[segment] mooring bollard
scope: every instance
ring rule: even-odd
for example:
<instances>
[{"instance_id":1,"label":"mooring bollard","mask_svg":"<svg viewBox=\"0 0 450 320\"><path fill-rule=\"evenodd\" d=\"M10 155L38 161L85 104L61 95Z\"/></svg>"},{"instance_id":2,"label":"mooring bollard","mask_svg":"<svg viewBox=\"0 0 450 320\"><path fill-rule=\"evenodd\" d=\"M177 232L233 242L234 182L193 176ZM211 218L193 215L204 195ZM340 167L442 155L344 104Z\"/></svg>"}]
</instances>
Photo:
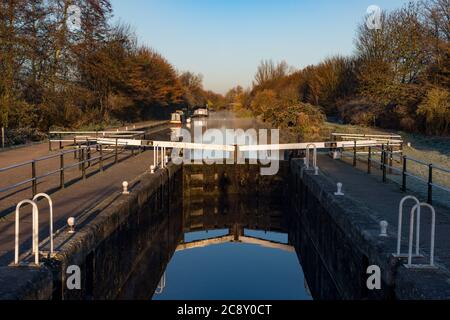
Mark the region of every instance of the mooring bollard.
<instances>
[{"instance_id":1,"label":"mooring bollard","mask_svg":"<svg viewBox=\"0 0 450 320\"><path fill-rule=\"evenodd\" d=\"M155 170L156 166L155 165L151 165L150 168L150 173L153 174L155 173Z\"/></svg>"},{"instance_id":2,"label":"mooring bollard","mask_svg":"<svg viewBox=\"0 0 450 320\"><path fill-rule=\"evenodd\" d=\"M122 193L123 195L127 195L131 193L128 191L128 187L129 183L126 181L125 180L122 184L123 189Z\"/></svg>"},{"instance_id":3,"label":"mooring bollard","mask_svg":"<svg viewBox=\"0 0 450 320\"><path fill-rule=\"evenodd\" d=\"M69 227L69 229L68 233L70 234L74 234L75 232L75 218L73 217L69 217L67 221L67 223Z\"/></svg>"},{"instance_id":4,"label":"mooring bollard","mask_svg":"<svg viewBox=\"0 0 450 320\"><path fill-rule=\"evenodd\" d=\"M388 237L387 232L388 225L389 225L387 221L381 221L380 224L380 232L379 236L382 237Z\"/></svg>"},{"instance_id":5,"label":"mooring bollard","mask_svg":"<svg viewBox=\"0 0 450 320\"><path fill-rule=\"evenodd\" d=\"M337 196L344 196L344 193L342 191L343 184L341 183L337 183L337 192L334 193L336 197Z\"/></svg>"}]
</instances>

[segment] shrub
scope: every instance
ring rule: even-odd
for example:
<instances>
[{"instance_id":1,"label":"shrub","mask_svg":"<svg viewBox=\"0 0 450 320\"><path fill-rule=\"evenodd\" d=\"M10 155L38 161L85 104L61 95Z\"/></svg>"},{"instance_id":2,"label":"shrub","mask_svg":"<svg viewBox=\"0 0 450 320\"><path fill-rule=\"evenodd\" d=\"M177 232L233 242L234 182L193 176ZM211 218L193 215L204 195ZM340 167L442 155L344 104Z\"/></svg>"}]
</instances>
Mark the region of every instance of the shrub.
<instances>
[{"instance_id":1,"label":"shrub","mask_svg":"<svg viewBox=\"0 0 450 320\"><path fill-rule=\"evenodd\" d=\"M450 115L450 95L448 91L440 88L434 88L429 90L426 96L422 102L419 106L417 110L417 115L424 117L426 125L426 132L429 134L443 135L449 133Z\"/></svg>"}]
</instances>

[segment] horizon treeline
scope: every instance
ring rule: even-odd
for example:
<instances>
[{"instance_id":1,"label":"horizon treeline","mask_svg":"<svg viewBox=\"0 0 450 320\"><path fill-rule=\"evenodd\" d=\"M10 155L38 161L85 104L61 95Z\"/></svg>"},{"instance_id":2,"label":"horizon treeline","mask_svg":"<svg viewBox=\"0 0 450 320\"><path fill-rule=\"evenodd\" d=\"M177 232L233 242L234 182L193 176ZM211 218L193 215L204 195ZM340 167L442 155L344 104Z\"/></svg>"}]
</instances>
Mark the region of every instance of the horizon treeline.
<instances>
[{"instance_id":1,"label":"horizon treeline","mask_svg":"<svg viewBox=\"0 0 450 320\"><path fill-rule=\"evenodd\" d=\"M203 90L202 76L189 72L180 73L162 56L152 49L141 45L128 25L111 25L113 13L110 0L5 0L0 3L0 125L9 128L31 128L46 132L50 128L76 128L108 125L112 123L145 120L149 118L167 117L168 113L178 108L202 105L216 101L221 97L212 92Z\"/></svg>"},{"instance_id":2,"label":"horizon treeline","mask_svg":"<svg viewBox=\"0 0 450 320\"><path fill-rule=\"evenodd\" d=\"M328 58L316 65L309 66L301 70L295 71L285 62L262 61L258 68L252 88L245 90L239 86L230 90L226 96L226 101L236 107L250 110L262 119L280 127L290 127L301 133L313 133L318 130L326 115L347 123L368 126L374 126L411 132L421 132L432 135L449 135L450 120L450 0L425 0L410 3L394 11L381 13L381 29L369 29L364 21L359 25L355 40L356 52L350 57L337 56Z\"/></svg>"}]
</instances>

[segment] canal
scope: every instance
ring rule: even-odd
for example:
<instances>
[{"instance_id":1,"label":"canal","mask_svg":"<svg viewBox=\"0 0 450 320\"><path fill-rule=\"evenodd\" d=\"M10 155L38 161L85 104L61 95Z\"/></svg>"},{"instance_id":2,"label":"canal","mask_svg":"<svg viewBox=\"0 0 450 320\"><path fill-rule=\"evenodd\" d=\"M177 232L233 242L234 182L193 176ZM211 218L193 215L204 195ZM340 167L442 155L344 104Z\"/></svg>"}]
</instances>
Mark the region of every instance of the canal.
<instances>
[{"instance_id":1,"label":"canal","mask_svg":"<svg viewBox=\"0 0 450 320\"><path fill-rule=\"evenodd\" d=\"M246 300L256 299L279 300L312 300L298 256L290 240L289 232L296 232L290 223L290 211L282 192L273 192L273 197L266 194L226 194L219 188L220 192L204 193L188 193L184 190L183 201L174 208L163 220L158 229L156 238L146 250L126 284L122 289L119 298L128 298L163 300L229 300L233 299ZM261 127L254 119L240 119L227 112L214 113L208 118L193 121L189 129L196 138L207 129L218 129L223 132L227 129L240 129L244 130ZM171 133L172 137L180 133L174 128ZM199 126L203 128L200 132L194 128ZM194 158L200 156L194 153L190 156ZM185 182L184 189L189 189Z\"/></svg>"},{"instance_id":2,"label":"canal","mask_svg":"<svg viewBox=\"0 0 450 320\"><path fill-rule=\"evenodd\" d=\"M267 299L298 300L311 299L304 281L302 269L294 249L289 243L286 217L281 209L273 206L258 207L251 199L242 199L230 198L227 210L221 212L216 205L204 205L199 211L198 206L185 208L182 235L175 252L167 266L161 283L153 296L154 300L167 300L190 299L195 300L222 299ZM223 209L223 203L208 198L205 202L220 204Z\"/></svg>"}]
</instances>

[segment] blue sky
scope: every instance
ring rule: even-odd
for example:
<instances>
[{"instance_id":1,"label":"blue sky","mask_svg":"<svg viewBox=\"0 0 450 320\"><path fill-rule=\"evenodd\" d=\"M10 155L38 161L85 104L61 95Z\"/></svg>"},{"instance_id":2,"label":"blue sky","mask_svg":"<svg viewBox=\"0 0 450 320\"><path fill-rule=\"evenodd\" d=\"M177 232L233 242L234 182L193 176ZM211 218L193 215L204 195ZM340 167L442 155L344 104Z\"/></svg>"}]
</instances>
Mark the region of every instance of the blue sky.
<instances>
[{"instance_id":1,"label":"blue sky","mask_svg":"<svg viewBox=\"0 0 450 320\"><path fill-rule=\"evenodd\" d=\"M132 25L141 43L154 48L164 56L180 71L188 70L204 75L204 88L223 93L235 85L250 86L258 64L262 59L285 60L296 69L319 62L324 58L336 54L347 55L353 52L356 27L362 20L369 5L376 5L388 11L401 6L408 0L252 0L112 0L115 15L114 20Z\"/></svg>"}]
</instances>

